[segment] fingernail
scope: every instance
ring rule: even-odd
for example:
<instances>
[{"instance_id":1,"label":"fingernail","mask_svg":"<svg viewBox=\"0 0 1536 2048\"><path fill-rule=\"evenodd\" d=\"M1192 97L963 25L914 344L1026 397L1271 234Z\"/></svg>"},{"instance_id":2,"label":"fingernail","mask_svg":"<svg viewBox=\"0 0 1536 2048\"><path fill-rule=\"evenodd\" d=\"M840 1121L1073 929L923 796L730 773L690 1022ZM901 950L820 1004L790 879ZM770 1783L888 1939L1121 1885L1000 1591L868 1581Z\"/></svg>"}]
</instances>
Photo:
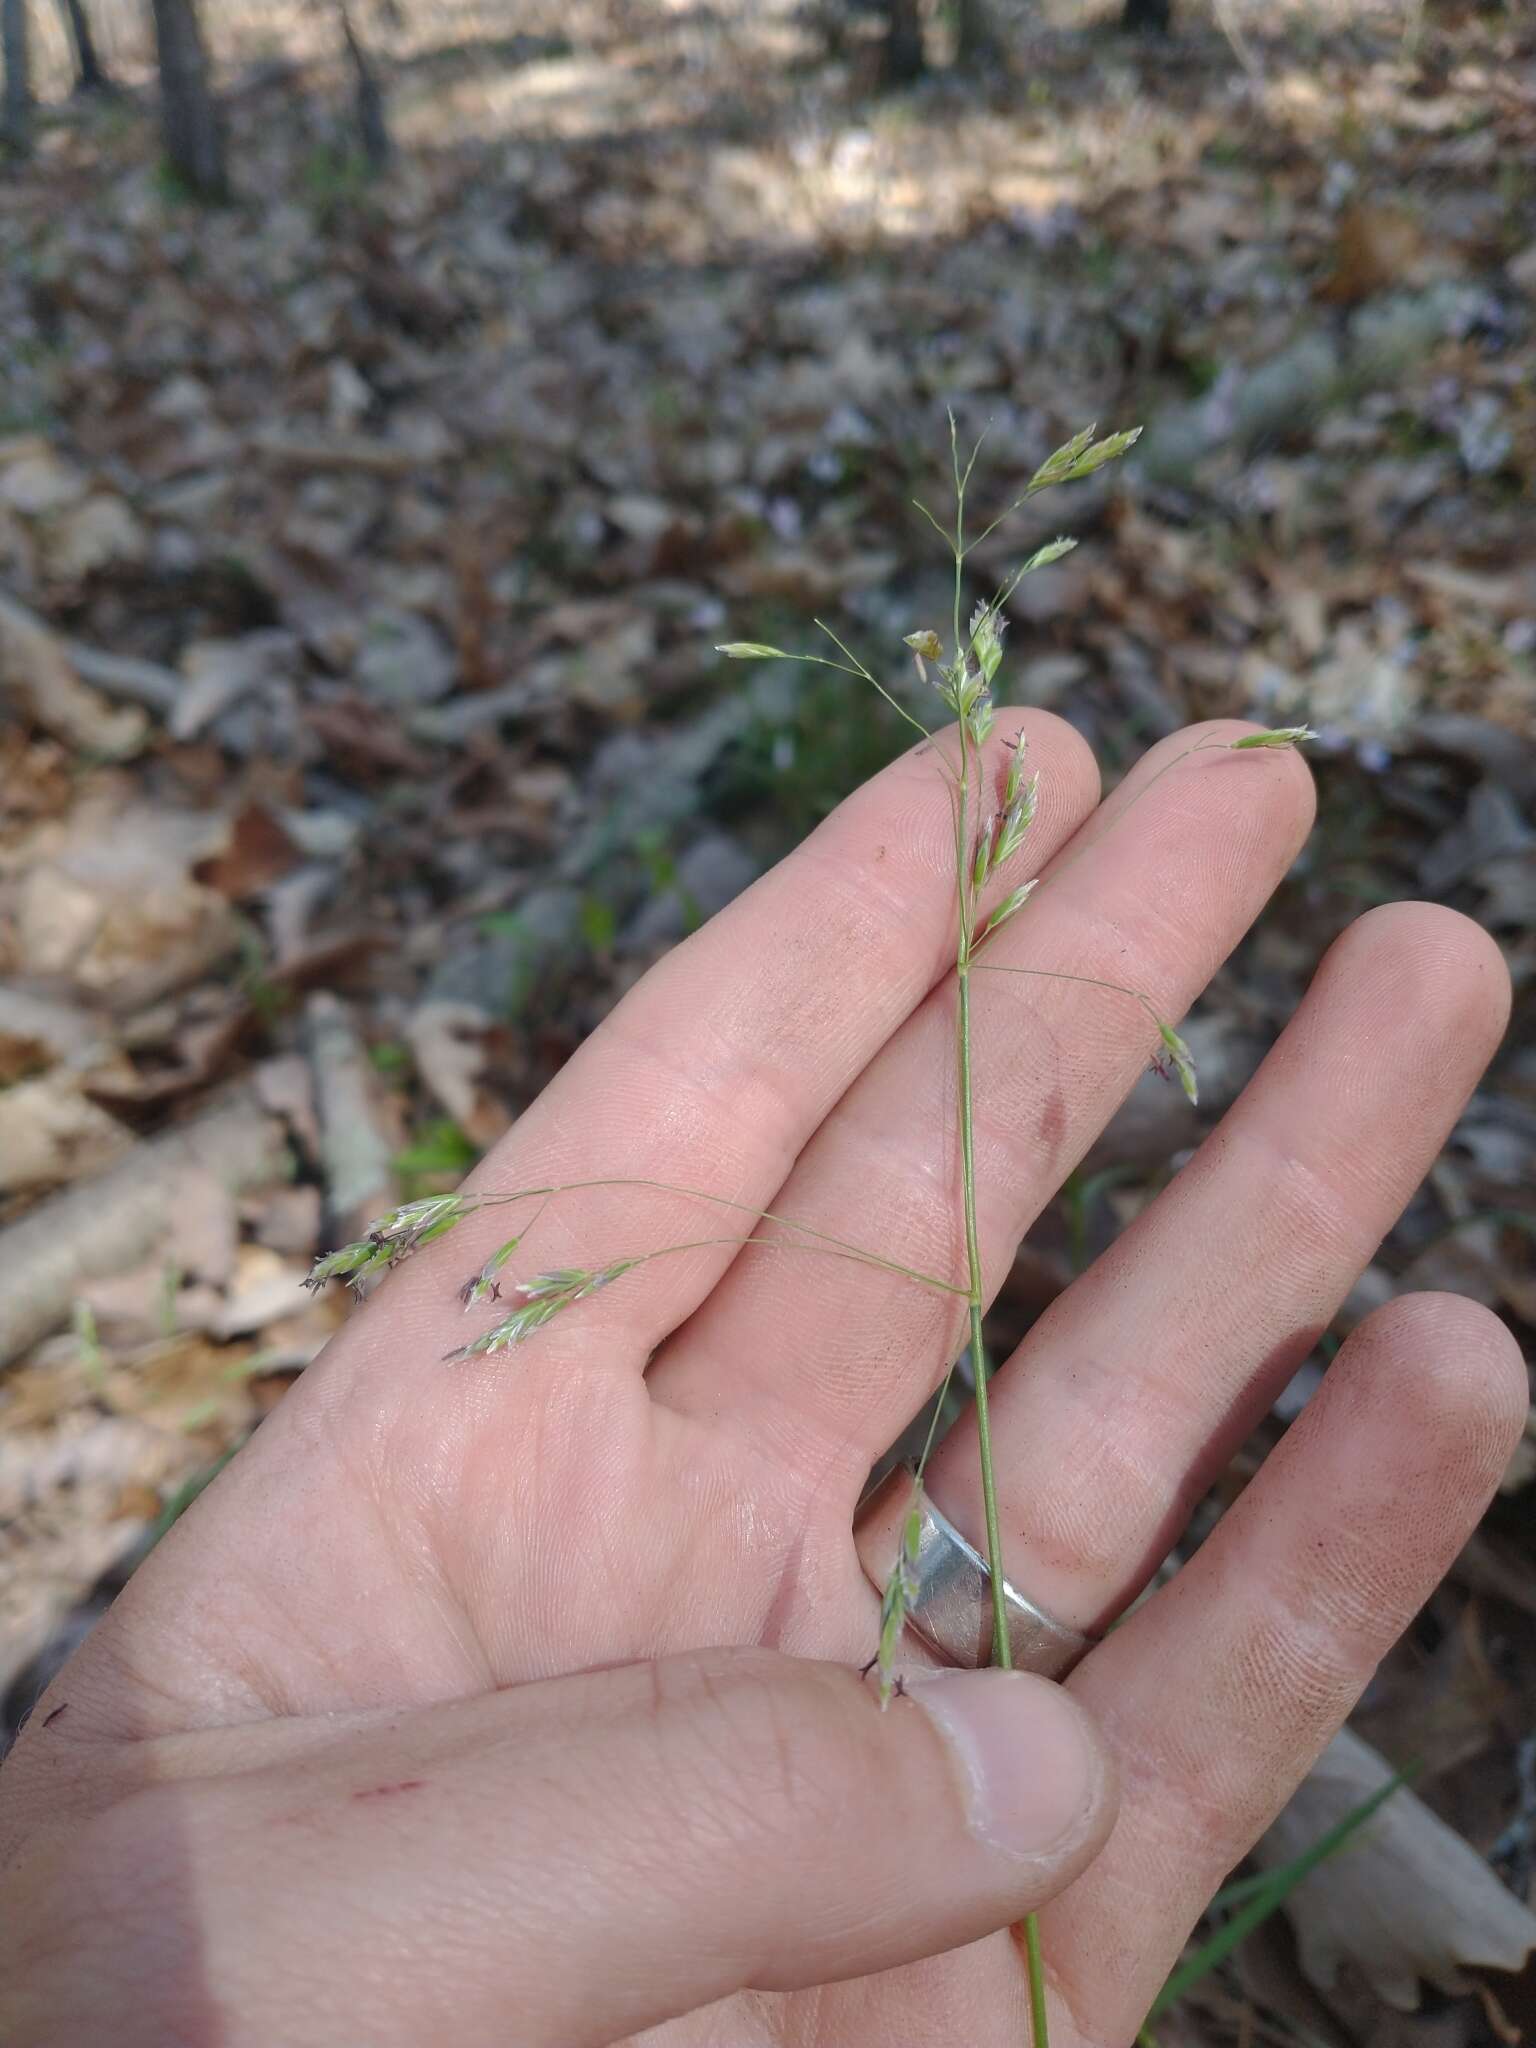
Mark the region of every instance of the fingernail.
<instances>
[{"instance_id":1,"label":"fingernail","mask_svg":"<svg viewBox=\"0 0 1536 2048\"><path fill-rule=\"evenodd\" d=\"M1102 1797L1105 1773L1102 1755L1081 1712L1057 1686L1028 1674L992 1670L927 1672L909 1679L909 1694L942 1732L956 1757L965 1785L971 1831L994 1847L1014 1856L1031 1858L1071 1848L1084 1833Z\"/></svg>"}]
</instances>

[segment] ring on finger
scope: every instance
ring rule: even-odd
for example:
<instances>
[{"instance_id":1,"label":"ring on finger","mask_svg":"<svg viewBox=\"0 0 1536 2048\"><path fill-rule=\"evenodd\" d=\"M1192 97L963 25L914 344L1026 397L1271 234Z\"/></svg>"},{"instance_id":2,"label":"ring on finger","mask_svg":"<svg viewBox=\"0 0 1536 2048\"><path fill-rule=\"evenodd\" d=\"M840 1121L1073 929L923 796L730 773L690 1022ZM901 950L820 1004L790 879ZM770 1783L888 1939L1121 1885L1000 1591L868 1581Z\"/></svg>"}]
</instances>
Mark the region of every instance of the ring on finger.
<instances>
[{"instance_id":1,"label":"ring on finger","mask_svg":"<svg viewBox=\"0 0 1536 2048\"><path fill-rule=\"evenodd\" d=\"M917 1506L918 1538L913 1575L917 1591L907 1610L908 1625L948 1664L974 1669L991 1661L994 1627L990 1569L987 1560L939 1510L906 1467L898 1466L865 1499L854 1522L855 1545L864 1571L878 1591L884 1587L898 1559L910 1513ZM1064 1678L1094 1644L1094 1638L1054 1618L1005 1578L1003 1590L1013 1668L1054 1679Z\"/></svg>"}]
</instances>

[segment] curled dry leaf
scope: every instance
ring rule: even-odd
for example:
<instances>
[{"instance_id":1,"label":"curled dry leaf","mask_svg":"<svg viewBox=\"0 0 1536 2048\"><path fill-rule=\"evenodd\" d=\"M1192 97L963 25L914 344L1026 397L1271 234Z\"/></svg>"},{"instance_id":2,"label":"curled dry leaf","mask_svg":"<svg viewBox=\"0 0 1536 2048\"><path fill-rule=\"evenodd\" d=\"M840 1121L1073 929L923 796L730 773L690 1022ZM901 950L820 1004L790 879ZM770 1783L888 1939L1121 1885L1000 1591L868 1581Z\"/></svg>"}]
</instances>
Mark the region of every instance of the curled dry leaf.
<instances>
[{"instance_id":1,"label":"curled dry leaf","mask_svg":"<svg viewBox=\"0 0 1536 2048\"><path fill-rule=\"evenodd\" d=\"M75 585L108 568L139 565L147 558L149 543L144 529L127 502L113 494L99 491L64 513L44 529L44 560L49 576L58 583Z\"/></svg>"},{"instance_id":2,"label":"curled dry leaf","mask_svg":"<svg viewBox=\"0 0 1536 2048\"><path fill-rule=\"evenodd\" d=\"M101 1024L86 1011L0 982L0 1090L65 1059L84 1065L104 1051Z\"/></svg>"},{"instance_id":3,"label":"curled dry leaf","mask_svg":"<svg viewBox=\"0 0 1536 2048\"><path fill-rule=\"evenodd\" d=\"M1403 1786L1347 1844L1294 1887L1285 1902L1306 1976L1325 1992L1337 1982L1342 1965L1351 1964L1387 2003L1406 2012L1418 2007L1422 1982L1454 1994L1469 1989L1463 1971L1479 1967L1518 1972L1536 1945L1536 1915L1510 1893L1480 1855L1412 1792ZM1334 1740L1255 1850L1256 1861L1268 1869L1292 1860L1389 1780L1392 1769L1377 1751L1346 1727Z\"/></svg>"},{"instance_id":4,"label":"curled dry leaf","mask_svg":"<svg viewBox=\"0 0 1536 2048\"><path fill-rule=\"evenodd\" d=\"M85 1076L63 1065L49 1072L0 1090L0 1194L39 1190L70 1182L98 1172L132 1145L132 1133L84 1093ZM132 1077L126 1062L114 1059L109 1072Z\"/></svg>"},{"instance_id":5,"label":"curled dry leaf","mask_svg":"<svg viewBox=\"0 0 1536 2048\"><path fill-rule=\"evenodd\" d=\"M240 901L259 893L291 871L301 858L300 850L273 811L260 801L248 800L228 819L225 843L204 856L192 867L195 880L231 901Z\"/></svg>"},{"instance_id":6,"label":"curled dry leaf","mask_svg":"<svg viewBox=\"0 0 1536 2048\"><path fill-rule=\"evenodd\" d=\"M404 1032L415 1058L420 1077L445 1111L476 1144L487 1145L500 1135L508 1120L506 1109L487 1094L481 1083L488 1056L488 1036L494 1020L478 1003L433 999L418 1005L407 1024Z\"/></svg>"},{"instance_id":7,"label":"curled dry leaf","mask_svg":"<svg viewBox=\"0 0 1536 2048\"><path fill-rule=\"evenodd\" d=\"M33 1192L97 1173L133 1143L132 1133L96 1097L97 1088L126 1088L134 1079L132 1066L104 1032L101 1022L85 1010L0 984L0 1194Z\"/></svg>"},{"instance_id":8,"label":"curled dry leaf","mask_svg":"<svg viewBox=\"0 0 1536 2048\"><path fill-rule=\"evenodd\" d=\"M27 519L48 518L78 503L89 494L89 479L74 465L59 457L43 435L26 435L0 443L0 501Z\"/></svg>"},{"instance_id":9,"label":"curled dry leaf","mask_svg":"<svg viewBox=\"0 0 1536 2048\"><path fill-rule=\"evenodd\" d=\"M237 703L253 693L259 693L284 680L291 670L297 644L293 634L279 630L261 630L235 640L198 641L186 649L181 660L186 682L172 710L169 722L171 736L180 741L190 741Z\"/></svg>"},{"instance_id":10,"label":"curled dry leaf","mask_svg":"<svg viewBox=\"0 0 1536 2048\"><path fill-rule=\"evenodd\" d=\"M16 893L15 967L23 977L69 979L80 994L122 1011L142 1005L192 980L232 950L238 934L227 901L192 877L193 862L228 835L224 826L198 813L145 802L125 801L116 785L77 802L66 833L47 842L53 858L36 858L23 875Z\"/></svg>"}]
</instances>

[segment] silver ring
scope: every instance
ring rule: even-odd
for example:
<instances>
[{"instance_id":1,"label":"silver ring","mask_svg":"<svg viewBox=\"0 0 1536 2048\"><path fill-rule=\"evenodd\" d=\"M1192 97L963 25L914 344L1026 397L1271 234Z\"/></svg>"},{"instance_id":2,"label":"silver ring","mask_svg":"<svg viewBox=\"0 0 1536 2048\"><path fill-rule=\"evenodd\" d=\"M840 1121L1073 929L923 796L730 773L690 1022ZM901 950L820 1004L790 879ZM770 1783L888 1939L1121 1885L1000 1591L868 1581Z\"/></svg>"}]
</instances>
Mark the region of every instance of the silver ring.
<instances>
[{"instance_id":1,"label":"silver ring","mask_svg":"<svg viewBox=\"0 0 1536 2048\"><path fill-rule=\"evenodd\" d=\"M908 1612L908 1623L948 1664L972 1669L990 1663L993 1644L992 1578L986 1558L956 1529L923 1491L918 1499L920 1533L915 1571L918 1593ZM1053 1618L1005 1580L1004 1595L1014 1667L1055 1680L1065 1676L1093 1646L1094 1638ZM853 1530L860 1561L873 1586L882 1591L896 1563L915 1488L913 1474L899 1466L864 1500Z\"/></svg>"}]
</instances>

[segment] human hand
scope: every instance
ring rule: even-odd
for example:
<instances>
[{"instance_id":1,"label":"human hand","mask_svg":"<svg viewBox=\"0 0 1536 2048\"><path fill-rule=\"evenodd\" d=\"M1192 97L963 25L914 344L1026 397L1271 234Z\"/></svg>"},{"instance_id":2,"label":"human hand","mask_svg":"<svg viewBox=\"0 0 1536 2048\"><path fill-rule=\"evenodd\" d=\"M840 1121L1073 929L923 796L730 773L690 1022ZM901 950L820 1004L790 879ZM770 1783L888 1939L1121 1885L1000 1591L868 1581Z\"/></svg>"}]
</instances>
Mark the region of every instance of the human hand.
<instances>
[{"instance_id":1,"label":"human hand","mask_svg":"<svg viewBox=\"0 0 1536 2048\"><path fill-rule=\"evenodd\" d=\"M17 2048L171 2043L576 2048L642 2032L658 2048L857 2048L1026 2039L1022 1958L1007 1926L1042 1900L1055 2048L1129 2042L1201 1907L1302 1776L1475 1523L1520 1430L1527 1394L1518 1355L1491 1314L1446 1296L1397 1300L1350 1336L1311 1406L1195 1557L1056 1688L1000 1672L931 1678L883 1717L853 1671L873 1650L880 1599L856 1563L850 1524L869 1467L930 1394L960 1339L963 1302L838 1258L719 1245L645 1264L506 1355L442 1364L466 1332L453 1289L506 1231L491 1210L393 1273L145 1566L45 1698L0 1780L0 2033ZM1009 1577L1064 1621L1098 1631L1128 1606L1177 1537L1187 1510L1310 1348L1437 1151L1503 1029L1507 983L1493 944L1450 911L1398 905L1366 915L1338 942L1274 1054L1190 1164L1041 1321L993 1383L993 1427ZM952 1060L953 838L943 781L921 748L861 790L787 861L646 977L475 1174L478 1189L627 1176L707 1187L929 1270L957 1272ZM996 959L1132 983L1177 1017L1258 913L1311 823L1310 779L1293 754L1204 752L1146 787L1187 738L1158 747L1099 812L1094 764L1066 724L1022 713L1043 791L1033 845L1060 875L996 941ZM1151 1034L1141 1010L1071 984L996 976L975 994L980 1223L988 1285L1144 1066ZM605 1187L560 1197L539 1222L534 1266L589 1265L716 1229L681 1195ZM974 1433L959 1427L932 1463L930 1493L957 1523L980 1536Z\"/></svg>"}]
</instances>

